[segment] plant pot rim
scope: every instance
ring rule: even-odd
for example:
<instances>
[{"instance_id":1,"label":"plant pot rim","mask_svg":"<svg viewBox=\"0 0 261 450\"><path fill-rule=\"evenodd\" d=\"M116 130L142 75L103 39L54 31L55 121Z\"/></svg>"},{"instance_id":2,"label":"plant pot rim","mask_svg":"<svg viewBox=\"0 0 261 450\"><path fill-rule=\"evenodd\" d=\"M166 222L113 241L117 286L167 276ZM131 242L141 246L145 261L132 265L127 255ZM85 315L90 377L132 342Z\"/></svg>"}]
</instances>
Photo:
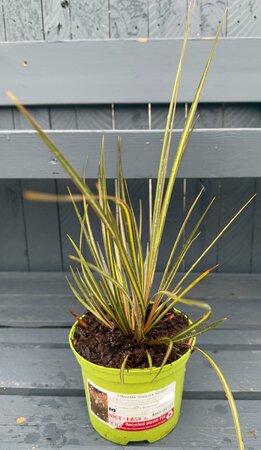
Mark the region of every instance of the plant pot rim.
<instances>
[{"instance_id":1,"label":"plant pot rim","mask_svg":"<svg viewBox=\"0 0 261 450\"><path fill-rule=\"evenodd\" d=\"M73 345L73 340L75 329L78 323L77 319L72 326L70 330L68 338L69 338L69 343L70 347L76 358L81 365L86 364L93 368L102 372L110 373L115 375L119 375L121 370L120 368L112 368L96 364L91 362L85 358L80 355L76 350ZM164 366L161 372L165 372L171 370L175 367L175 369L184 364L184 360L188 359L195 345L196 337L192 338L192 343L186 352L180 358L175 361ZM138 368L124 369L124 374L144 374L146 373L151 375L155 375L159 371L160 367L152 367L152 369L148 367L149 368ZM82 319L86 314L86 313L81 316ZM193 322L188 318L190 324ZM180 310L175 309L176 312Z\"/></svg>"}]
</instances>

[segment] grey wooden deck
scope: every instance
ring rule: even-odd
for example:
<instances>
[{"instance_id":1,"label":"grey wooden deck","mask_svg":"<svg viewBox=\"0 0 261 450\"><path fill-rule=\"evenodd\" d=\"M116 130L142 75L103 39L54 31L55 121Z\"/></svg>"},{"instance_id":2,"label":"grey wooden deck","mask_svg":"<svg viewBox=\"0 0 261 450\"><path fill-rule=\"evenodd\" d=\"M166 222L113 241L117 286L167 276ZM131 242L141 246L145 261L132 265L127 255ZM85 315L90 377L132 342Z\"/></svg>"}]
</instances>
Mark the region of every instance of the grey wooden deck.
<instances>
[{"instance_id":1,"label":"grey wooden deck","mask_svg":"<svg viewBox=\"0 0 261 450\"><path fill-rule=\"evenodd\" d=\"M69 450L113 449L124 448L109 443L98 436L89 423L83 390L80 370L68 347L67 338L72 319L67 309L70 305L75 310L80 311L69 290L62 273L1 273L0 278L0 406L0 450L29 450L59 448ZM213 306L216 317L227 315L229 319L222 327L198 339L198 343L212 355L222 368L231 386L237 402L247 449L261 449L261 332L261 275L254 274L244 275L213 274L199 287L194 291L194 297L208 300ZM155 449L236 449L236 441L228 404L216 375L199 354L194 353L188 365L181 419L176 429L160 442L149 445ZM138 449L150 447L146 442L134 447ZM17 425L16 420L21 417L27 420Z\"/></svg>"}]
</instances>

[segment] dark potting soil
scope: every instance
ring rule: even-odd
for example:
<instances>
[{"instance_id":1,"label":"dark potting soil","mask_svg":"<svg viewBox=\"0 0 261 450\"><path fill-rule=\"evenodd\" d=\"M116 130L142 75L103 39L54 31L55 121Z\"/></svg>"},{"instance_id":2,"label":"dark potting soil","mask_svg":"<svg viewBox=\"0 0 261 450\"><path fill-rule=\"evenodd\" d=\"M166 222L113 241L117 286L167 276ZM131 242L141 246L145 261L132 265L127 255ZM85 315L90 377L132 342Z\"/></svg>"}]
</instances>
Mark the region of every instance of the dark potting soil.
<instances>
[{"instance_id":1,"label":"dark potting soil","mask_svg":"<svg viewBox=\"0 0 261 450\"><path fill-rule=\"evenodd\" d=\"M167 349L167 345L156 345L152 346L145 343L138 344L133 338L128 338L122 335L119 329L110 330L102 324L89 312L83 319L88 328L84 328L78 323L75 330L73 341L73 345L75 349L82 357L95 364L113 368L120 368L125 357L129 353L126 365L126 368L144 368L149 367L146 349L150 353L154 367L159 367L162 363ZM185 314L171 311L146 335L146 340L155 339L161 337L172 337L188 326L188 320ZM173 349L168 359L168 363L174 362L188 350L188 341L174 344Z\"/></svg>"}]
</instances>

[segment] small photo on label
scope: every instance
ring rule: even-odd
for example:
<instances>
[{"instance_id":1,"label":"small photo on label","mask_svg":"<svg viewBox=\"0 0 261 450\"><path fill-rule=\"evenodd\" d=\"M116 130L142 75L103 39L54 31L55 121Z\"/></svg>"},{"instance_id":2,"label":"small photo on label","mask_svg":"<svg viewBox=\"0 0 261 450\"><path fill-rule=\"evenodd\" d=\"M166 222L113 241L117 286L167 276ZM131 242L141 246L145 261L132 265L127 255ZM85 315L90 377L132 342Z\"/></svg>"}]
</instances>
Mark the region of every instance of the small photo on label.
<instances>
[{"instance_id":1,"label":"small photo on label","mask_svg":"<svg viewBox=\"0 0 261 450\"><path fill-rule=\"evenodd\" d=\"M88 383L88 387L90 403L90 406L93 413L104 422L108 423L108 397L106 393L102 391L101 391L95 387L89 382Z\"/></svg>"}]
</instances>

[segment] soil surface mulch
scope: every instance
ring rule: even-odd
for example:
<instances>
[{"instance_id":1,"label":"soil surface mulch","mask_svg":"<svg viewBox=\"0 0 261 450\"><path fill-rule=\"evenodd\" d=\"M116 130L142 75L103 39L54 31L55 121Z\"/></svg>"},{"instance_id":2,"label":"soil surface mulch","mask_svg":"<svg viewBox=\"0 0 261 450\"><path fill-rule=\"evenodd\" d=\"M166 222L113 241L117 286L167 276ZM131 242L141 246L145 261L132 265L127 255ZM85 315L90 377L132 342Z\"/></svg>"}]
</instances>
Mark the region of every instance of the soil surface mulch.
<instances>
[{"instance_id":1,"label":"soil surface mulch","mask_svg":"<svg viewBox=\"0 0 261 450\"><path fill-rule=\"evenodd\" d=\"M126 364L126 368L144 368L149 367L146 350L148 350L152 358L153 366L158 367L161 365L165 355L167 347L166 345L161 345L149 346L144 343L139 344L132 338L128 338L122 335L119 329L110 330L98 321L91 313L87 313L83 320L87 324L87 328L83 328L78 324L75 331L73 342L74 347L80 355L92 363L112 368L120 368L126 355L130 353ZM146 340L162 337L172 337L188 326L188 319L184 313L170 312L146 335ZM168 363L174 362L188 350L188 342L184 342L175 344L168 360Z\"/></svg>"}]
</instances>

